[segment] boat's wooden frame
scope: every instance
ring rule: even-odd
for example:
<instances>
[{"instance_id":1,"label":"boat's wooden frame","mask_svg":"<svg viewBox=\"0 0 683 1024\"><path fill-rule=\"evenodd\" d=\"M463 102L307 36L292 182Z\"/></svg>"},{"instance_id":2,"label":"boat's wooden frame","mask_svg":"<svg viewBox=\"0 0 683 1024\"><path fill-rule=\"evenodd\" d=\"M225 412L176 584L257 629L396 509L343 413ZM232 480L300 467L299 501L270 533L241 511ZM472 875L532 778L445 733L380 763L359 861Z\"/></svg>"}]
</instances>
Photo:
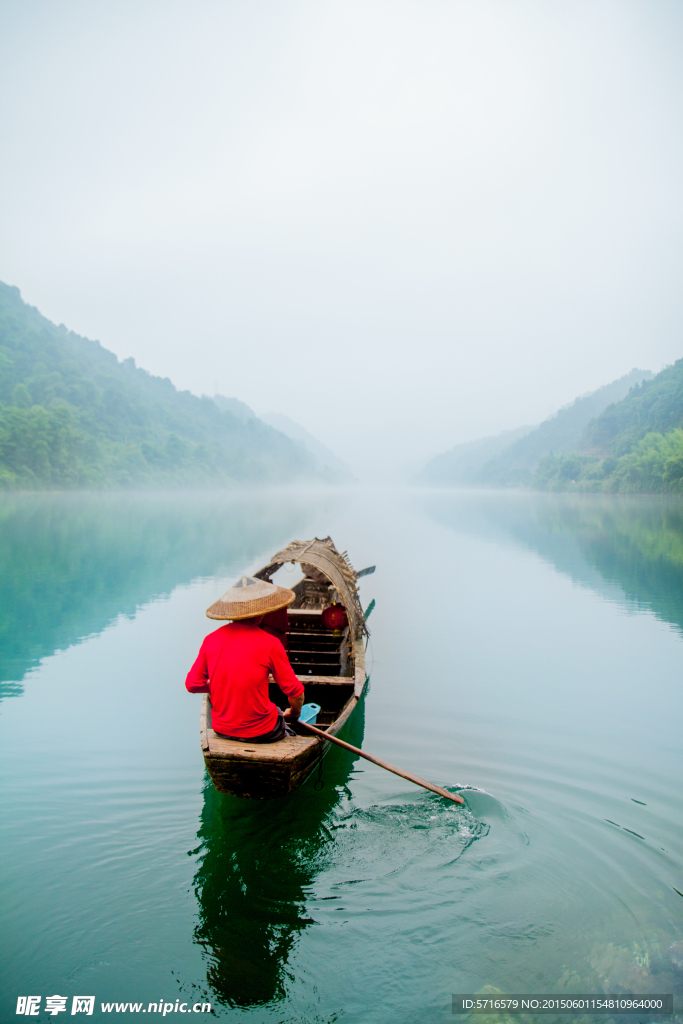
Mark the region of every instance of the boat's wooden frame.
<instances>
[{"instance_id":1,"label":"boat's wooden frame","mask_svg":"<svg viewBox=\"0 0 683 1024\"><path fill-rule=\"evenodd\" d=\"M314 688L316 702L322 705L320 728L335 736L349 719L362 695L367 681L365 659L365 639L368 632L357 589L358 576L345 554L337 551L329 537L305 542L294 542L273 556L269 564L253 575L266 579L287 562L313 566L329 580L327 600L337 600L346 607L349 624L339 642L347 646L343 675L302 674L298 677L306 686ZM313 736L299 735L268 744L259 744L230 740L216 734L211 727L211 707L209 695L205 693L202 703L200 721L201 746L208 771L216 790L244 798L265 799L285 796L299 787L331 744ZM316 594L307 593L307 581L303 580L295 589L297 600L289 609L292 620L306 616L317 622L322 617L322 607L315 608ZM271 679L271 697L284 703L283 696ZM347 687L348 695L342 691L342 705L338 690L341 686ZM325 697L329 698L328 709L326 713Z\"/></svg>"}]
</instances>

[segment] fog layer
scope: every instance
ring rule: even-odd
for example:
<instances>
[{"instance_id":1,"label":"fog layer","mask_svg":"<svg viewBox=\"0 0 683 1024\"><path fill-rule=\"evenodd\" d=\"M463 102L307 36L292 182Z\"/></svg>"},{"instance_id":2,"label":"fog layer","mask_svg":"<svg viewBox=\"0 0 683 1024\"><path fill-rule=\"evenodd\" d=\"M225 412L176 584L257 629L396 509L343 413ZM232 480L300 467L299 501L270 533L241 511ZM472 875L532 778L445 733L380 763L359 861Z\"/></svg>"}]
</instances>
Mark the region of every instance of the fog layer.
<instances>
[{"instance_id":1,"label":"fog layer","mask_svg":"<svg viewBox=\"0 0 683 1024\"><path fill-rule=\"evenodd\" d=\"M683 355L681 292L683 7L671 2L457 2L453 0L192 2L44 2L0 3L1 154L4 170L0 275L47 315L191 391L235 395L253 407L282 412L304 426L362 472L377 474L476 437L539 421L560 406L638 366L654 370Z\"/></svg>"}]
</instances>

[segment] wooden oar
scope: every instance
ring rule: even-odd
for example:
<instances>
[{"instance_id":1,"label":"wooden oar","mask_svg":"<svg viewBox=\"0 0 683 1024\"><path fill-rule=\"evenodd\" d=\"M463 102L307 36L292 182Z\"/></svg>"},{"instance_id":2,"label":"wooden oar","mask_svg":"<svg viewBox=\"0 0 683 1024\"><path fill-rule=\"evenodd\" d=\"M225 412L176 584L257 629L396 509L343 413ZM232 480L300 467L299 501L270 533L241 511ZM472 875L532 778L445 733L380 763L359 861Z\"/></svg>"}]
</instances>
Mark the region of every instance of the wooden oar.
<instances>
[{"instance_id":1,"label":"wooden oar","mask_svg":"<svg viewBox=\"0 0 683 1024\"><path fill-rule=\"evenodd\" d=\"M302 728L306 729L318 736L342 747L407 780L458 804L465 804L464 798L437 786L411 773L406 772L391 763L381 760L348 743L337 738L314 726L299 720L296 724Z\"/></svg>"}]
</instances>

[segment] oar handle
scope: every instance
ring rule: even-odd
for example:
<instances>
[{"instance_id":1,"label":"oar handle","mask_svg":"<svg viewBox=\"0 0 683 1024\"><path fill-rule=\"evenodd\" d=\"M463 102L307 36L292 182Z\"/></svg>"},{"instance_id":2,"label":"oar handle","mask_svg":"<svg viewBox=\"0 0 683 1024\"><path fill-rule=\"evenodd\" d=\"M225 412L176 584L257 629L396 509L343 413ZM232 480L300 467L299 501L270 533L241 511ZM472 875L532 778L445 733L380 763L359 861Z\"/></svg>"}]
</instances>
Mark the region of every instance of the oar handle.
<instances>
[{"instance_id":1,"label":"oar handle","mask_svg":"<svg viewBox=\"0 0 683 1024\"><path fill-rule=\"evenodd\" d=\"M377 758L370 754L310 724L298 720L297 725L313 733L319 737L336 744L397 775L432 792L458 804L465 804L464 800L459 794L454 794L423 779L411 773L405 771L390 763Z\"/></svg>"}]
</instances>

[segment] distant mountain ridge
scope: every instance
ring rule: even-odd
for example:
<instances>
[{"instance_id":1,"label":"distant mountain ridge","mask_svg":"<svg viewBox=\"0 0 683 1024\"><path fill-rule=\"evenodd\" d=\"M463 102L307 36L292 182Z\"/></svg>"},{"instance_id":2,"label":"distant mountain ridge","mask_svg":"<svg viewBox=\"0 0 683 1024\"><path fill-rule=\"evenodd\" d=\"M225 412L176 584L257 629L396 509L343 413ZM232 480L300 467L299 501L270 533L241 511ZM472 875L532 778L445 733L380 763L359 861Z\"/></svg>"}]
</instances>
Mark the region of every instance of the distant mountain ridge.
<instances>
[{"instance_id":1,"label":"distant mountain ridge","mask_svg":"<svg viewBox=\"0 0 683 1024\"><path fill-rule=\"evenodd\" d=\"M236 398L217 394L213 396L214 403L223 411L228 412L241 420L245 421L257 418L255 413L247 404Z\"/></svg>"},{"instance_id":2,"label":"distant mountain ridge","mask_svg":"<svg viewBox=\"0 0 683 1024\"><path fill-rule=\"evenodd\" d=\"M340 478L348 482L354 478L351 471L345 463L305 428L284 414L271 412L261 415L259 419L285 434L293 440L304 445L322 470L330 470L338 474Z\"/></svg>"},{"instance_id":3,"label":"distant mountain ridge","mask_svg":"<svg viewBox=\"0 0 683 1024\"><path fill-rule=\"evenodd\" d=\"M525 427L490 438L460 446L431 460L416 478L415 482L443 486L476 485L505 487L514 486L533 486L535 473L542 460L548 456L561 455L575 450L588 424L606 409L627 396L631 389L652 378L651 371L633 369L630 373L586 395L581 396L535 427Z\"/></svg>"},{"instance_id":4,"label":"distant mountain ridge","mask_svg":"<svg viewBox=\"0 0 683 1024\"><path fill-rule=\"evenodd\" d=\"M574 451L560 455L553 453L542 459L536 471L535 486L545 489L647 493L683 493L683 359L679 359L655 376L635 386L624 399L609 406L586 426Z\"/></svg>"},{"instance_id":5,"label":"distant mountain ridge","mask_svg":"<svg viewBox=\"0 0 683 1024\"><path fill-rule=\"evenodd\" d=\"M453 486L473 484L477 482L482 467L498 456L515 442L535 429L533 426L524 426L514 430L506 431L500 434L461 444L431 459L414 478L413 482L426 485L441 486Z\"/></svg>"},{"instance_id":6,"label":"distant mountain ridge","mask_svg":"<svg viewBox=\"0 0 683 1024\"><path fill-rule=\"evenodd\" d=\"M137 367L133 359L121 360L97 343L52 323L22 300L18 289L0 282L0 488L48 488L144 486L229 486L238 483L279 483L303 480L334 480L333 472L322 473L311 455L283 433L243 413L249 407L235 399L226 399L223 408L212 399L177 390L169 379L156 377Z\"/></svg>"},{"instance_id":7,"label":"distant mountain ridge","mask_svg":"<svg viewBox=\"0 0 683 1024\"><path fill-rule=\"evenodd\" d=\"M563 454L575 450L587 425L610 405L626 397L631 389L654 375L649 371L633 369L630 373L590 393L579 397L543 422L532 431L509 447L499 456L483 467L480 474L480 482L498 486L530 485L541 459L550 454Z\"/></svg>"}]
</instances>

